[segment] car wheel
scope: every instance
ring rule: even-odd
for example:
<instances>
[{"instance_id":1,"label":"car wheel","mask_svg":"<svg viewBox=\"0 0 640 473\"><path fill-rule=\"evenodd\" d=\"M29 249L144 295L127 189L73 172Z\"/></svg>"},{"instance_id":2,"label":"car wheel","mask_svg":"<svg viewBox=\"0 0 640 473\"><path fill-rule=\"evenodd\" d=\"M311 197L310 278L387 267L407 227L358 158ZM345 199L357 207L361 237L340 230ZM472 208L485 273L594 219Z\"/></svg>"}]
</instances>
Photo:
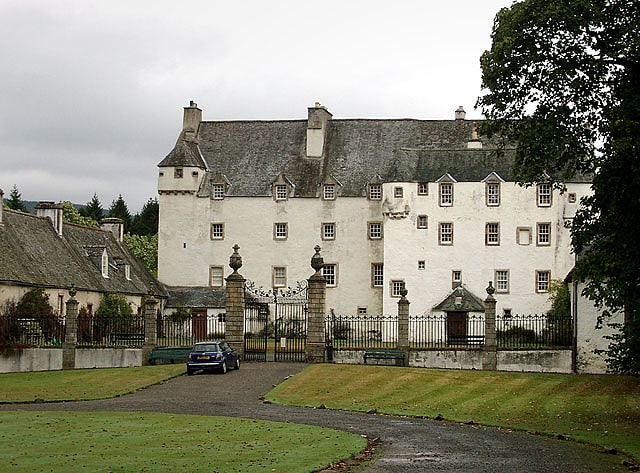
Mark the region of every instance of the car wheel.
<instances>
[{"instance_id":1,"label":"car wheel","mask_svg":"<svg viewBox=\"0 0 640 473\"><path fill-rule=\"evenodd\" d=\"M195 371L191 369L187 369L187 374L188 376L192 376L193 375Z\"/></svg>"},{"instance_id":2,"label":"car wheel","mask_svg":"<svg viewBox=\"0 0 640 473\"><path fill-rule=\"evenodd\" d=\"M226 374L227 372L227 368L226 361L225 359L222 363L220 371L222 374Z\"/></svg>"},{"instance_id":3,"label":"car wheel","mask_svg":"<svg viewBox=\"0 0 640 473\"><path fill-rule=\"evenodd\" d=\"M240 362L239 358L236 358L236 359L234 367L235 370L239 370L240 368Z\"/></svg>"}]
</instances>

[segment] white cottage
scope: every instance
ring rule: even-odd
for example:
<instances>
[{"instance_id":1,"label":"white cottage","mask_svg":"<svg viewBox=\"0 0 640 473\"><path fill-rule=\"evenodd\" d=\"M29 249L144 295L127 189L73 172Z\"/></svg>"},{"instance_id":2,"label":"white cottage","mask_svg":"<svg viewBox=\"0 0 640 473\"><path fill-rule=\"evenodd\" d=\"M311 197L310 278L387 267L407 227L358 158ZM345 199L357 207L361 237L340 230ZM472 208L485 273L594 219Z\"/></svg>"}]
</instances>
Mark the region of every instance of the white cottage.
<instances>
[{"instance_id":1,"label":"white cottage","mask_svg":"<svg viewBox=\"0 0 640 473\"><path fill-rule=\"evenodd\" d=\"M194 102L184 109L183 129L174 148L159 164L159 280L169 286L222 288L230 270L228 263L234 245L238 243L244 264L240 272L258 287L290 287L313 274L309 264L315 246L320 244L325 263L324 274L327 281L327 305L342 314L395 314L402 284L408 288L412 314L431 313L459 285L482 299L488 280L494 283L499 312L538 313L548 309L548 289L551 279L563 279L573 266L568 227L581 198L591 191L587 178L567 183L563 194L544 181L528 188L517 185L512 174L513 149L498 157L495 144L476 133L476 121L468 120L460 107L453 120L375 119L335 119L320 103L308 109L308 119L273 121L202 121L202 112Z\"/></svg>"}]
</instances>

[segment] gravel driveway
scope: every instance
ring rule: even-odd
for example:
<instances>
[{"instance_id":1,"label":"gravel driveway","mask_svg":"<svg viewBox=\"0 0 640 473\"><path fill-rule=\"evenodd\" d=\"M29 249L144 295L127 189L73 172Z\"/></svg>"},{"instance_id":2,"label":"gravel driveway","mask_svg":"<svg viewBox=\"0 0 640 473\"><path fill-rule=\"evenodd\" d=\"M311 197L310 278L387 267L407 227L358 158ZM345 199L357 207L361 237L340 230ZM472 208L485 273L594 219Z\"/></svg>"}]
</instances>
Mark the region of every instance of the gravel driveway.
<instances>
[{"instance_id":1,"label":"gravel driveway","mask_svg":"<svg viewBox=\"0 0 640 473\"><path fill-rule=\"evenodd\" d=\"M126 396L106 400L39 404L0 405L0 410L143 411L203 415L230 416L290 422L329 427L364 435L371 439L379 439L373 459L358 467L357 471L369 473L455 472L494 473L530 472L543 473L594 472L621 471L621 458L569 441L560 441L524 433L449 422L327 410L289 407L264 403L259 398L287 377L300 371L306 366L301 363L255 363L244 363L239 371L231 371L224 376L212 374L180 377ZM194 404L192 394L198 392L198 402Z\"/></svg>"}]
</instances>

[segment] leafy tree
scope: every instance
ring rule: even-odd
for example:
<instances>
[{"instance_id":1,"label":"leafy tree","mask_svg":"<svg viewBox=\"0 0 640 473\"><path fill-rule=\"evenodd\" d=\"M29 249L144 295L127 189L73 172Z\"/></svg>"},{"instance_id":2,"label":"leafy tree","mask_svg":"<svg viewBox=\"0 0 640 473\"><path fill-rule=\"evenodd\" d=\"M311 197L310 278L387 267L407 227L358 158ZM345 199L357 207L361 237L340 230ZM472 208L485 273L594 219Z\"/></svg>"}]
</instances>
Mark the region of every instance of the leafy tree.
<instances>
[{"instance_id":1,"label":"leafy tree","mask_svg":"<svg viewBox=\"0 0 640 473\"><path fill-rule=\"evenodd\" d=\"M560 280L551 280L549 287L549 300L551 303L551 307L547 314L547 327L544 333L547 338L547 342L552 345L561 346L566 346L570 345L573 337L571 314L571 304L569 286Z\"/></svg>"},{"instance_id":2,"label":"leafy tree","mask_svg":"<svg viewBox=\"0 0 640 473\"><path fill-rule=\"evenodd\" d=\"M101 299L99 306L95 313L93 320L93 332L95 341L100 341L111 332L133 333L137 332L137 328L133 327L133 312L124 295L118 294L105 294Z\"/></svg>"},{"instance_id":3,"label":"leafy tree","mask_svg":"<svg viewBox=\"0 0 640 473\"><path fill-rule=\"evenodd\" d=\"M139 235L125 234L123 239L125 244L134 256L139 260L151 271L154 276L157 275L158 257L158 238L157 234L144 236Z\"/></svg>"},{"instance_id":4,"label":"leafy tree","mask_svg":"<svg viewBox=\"0 0 640 473\"><path fill-rule=\"evenodd\" d=\"M151 197L145 204L139 213L134 216L131 227L131 233L138 235L154 235L158 233L158 225L159 205L157 199Z\"/></svg>"},{"instance_id":5,"label":"leafy tree","mask_svg":"<svg viewBox=\"0 0 640 473\"><path fill-rule=\"evenodd\" d=\"M16 315L25 318L35 319L46 340L61 339L63 329L63 325L59 318L57 317L53 307L49 304L49 297L43 288L34 288L24 294L15 307Z\"/></svg>"},{"instance_id":6,"label":"leafy tree","mask_svg":"<svg viewBox=\"0 0 640 473\"><path fill-rule=\"evenodd\" d=\"M492 34L492 47L482 55L481 61L484 95L477 100L488 120L480 128L488 136L497 134L503 138L502 144L518 142L514 172L520 182L530 184L550 177L557 187L578 174L593 175L592 195L584 199L571 227L572 243L578 258L574 273L576 278L585 282L585 293L606 316L623 311L626 320L621 333L623 340L613 340L614 344L626 343L626 350L616 350L614 355L620 363L609 366L613 370L638 374L640 358L640 265L640 247L635 238L637 226L635 216L640 200L640 15L640 2L632 0L523 0L501 10L496 17Z\"/></svg>"},{"instance_id":7,"label":"leafy tree","mask_svg":"<svg viewBox=\"0 0 640 473\"><path fill-rule=\"evenodd\" d=\"M78 209L70 202L66 201L59 204L62 206L63 212L63 221L69 223L90 227L97 228L99 227L99 223L95 220L89 217L82 216Z\"/></svg>"},{"instance_id":8,"label":"leafy tree","mask_svg":"<svg viewBox=\"0 0 640 473\"><path fill-rule=\"evenodd\" d=\"M107 214L108 217L113 217L121 219L124 223L124 233L130 233L132 218L130 212L121 194L117 199L113 201L109 210Z\"/></svg>"},{"instance_id":9,"label":"leafy tree","mask_svg":"<svg viewBox=\"0 0 640 473\"><path fill-rule=\"evenodd\" d=\"M99 223L104 216L105 212L100 202L96 193L94 193L92 198L81 211L82 216L91 218L92 219Z\"/></svg>"},{"instance_id":10,"label":"leafy tree","mask_svg":"<svg viewBox=\"0 0 640 473\"><path fill-rule=\"evenodd\" d=\"M10 192L10 195L6 202L6 206L10 209L25 212L27 212L27 209L22 200L21 195L15 183Z\"/></svg>"}]
</instances>

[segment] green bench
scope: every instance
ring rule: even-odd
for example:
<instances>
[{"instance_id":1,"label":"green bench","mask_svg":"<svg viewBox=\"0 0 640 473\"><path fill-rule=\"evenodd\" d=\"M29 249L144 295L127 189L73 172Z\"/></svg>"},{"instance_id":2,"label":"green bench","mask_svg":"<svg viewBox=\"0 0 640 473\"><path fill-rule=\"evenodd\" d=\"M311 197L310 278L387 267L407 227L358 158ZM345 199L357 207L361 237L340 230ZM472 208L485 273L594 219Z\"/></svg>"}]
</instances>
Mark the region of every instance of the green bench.
<instances>
[{"instance_id":1,"label":"green bench","mask_svg":"<svg viewBox=\"0 0 640 473\"><path fill-rule=\"evenodd\" d=\"M364 363L367 364L367 359L386 360L390 359L395 360L400 360L404 361L405 357L405 350L397 349L388 349L370 348L366 348L364 354Z\"/></svg>"},{"instance_id":2,"label":"green bench","mask_svg":"<svg viewBox=\"0 0 640 473\"><path fill-rule=\"evenodd\" d=\"M185 363L187 358L193 347L154 347L151 351L148 358L149 363L153 365L158 361L170 363Z\"/></svg>"}]
</instances>

